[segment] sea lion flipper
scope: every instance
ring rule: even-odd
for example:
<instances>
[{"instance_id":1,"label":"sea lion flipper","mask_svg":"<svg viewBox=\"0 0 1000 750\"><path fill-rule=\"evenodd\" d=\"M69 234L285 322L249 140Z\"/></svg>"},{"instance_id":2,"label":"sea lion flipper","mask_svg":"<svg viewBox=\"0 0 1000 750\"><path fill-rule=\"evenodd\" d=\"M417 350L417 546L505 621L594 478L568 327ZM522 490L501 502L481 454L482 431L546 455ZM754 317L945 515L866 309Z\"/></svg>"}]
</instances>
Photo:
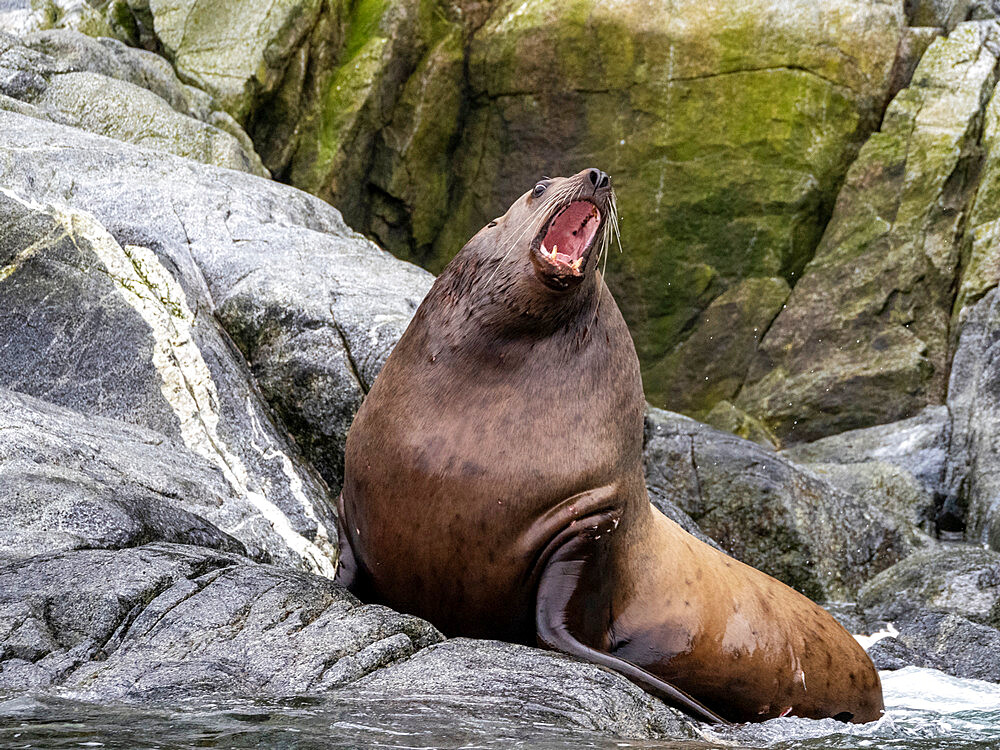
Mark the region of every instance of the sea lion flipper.
<instances>
[{"instance_id":1,"label":"sea lion flipper","mask_svg":"<svg viewBox=\"0 0 1000 750\"><path fill-rule=\"evenodd\" d=\"M611 617L595 617L595 609L610 608L610 594L602 590L609 577L600 573L608 545L600 542L614 532L618 524L618 514L608 511L582 519L556 538L553 550L540 577L536 605L536 628L539 642L549 648L572 655L619 672L648 692L695 717L712 723L725 724L729 722L680 689L631 663L585 643L601 643L604 639L601 634L580 631L587 623L608 622Z\"/></svg>"},{"instance_id":2,"label":"sea lion flipper","mask_svg":"<svg viewBox=\"0 0 1000 750\"><path fill-rule=\"evenodd\" d=\"M337 523L339 550L337 566L335 572L334 581L343 586L360 598L367 601L373 597L367 571L358 564L352 545L352 535L348 532L343 493L338 498L338 514Z\"/></svg>"}]
</instances>

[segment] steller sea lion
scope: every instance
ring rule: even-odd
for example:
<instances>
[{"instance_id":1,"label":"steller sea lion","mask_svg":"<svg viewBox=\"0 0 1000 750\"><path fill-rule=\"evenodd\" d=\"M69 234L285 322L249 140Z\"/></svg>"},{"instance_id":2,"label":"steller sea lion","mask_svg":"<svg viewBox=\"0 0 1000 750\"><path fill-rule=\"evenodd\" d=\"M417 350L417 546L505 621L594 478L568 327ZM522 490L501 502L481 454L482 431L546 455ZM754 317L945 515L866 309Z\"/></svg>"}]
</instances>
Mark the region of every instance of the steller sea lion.
<instances>
[{"instance_id":1,"label":"steller sea lion","mask_svg":"<svg viewBox=\"0 0 1000 750\"><path fill-rule=\"evenodd\" d=\"M340 509L342 556L337 578L359 596L428 619L445 633L547 646L616 670L669 703L707 721L757 721L785 715L867 722L884 713L879 677L865 651L826 611L785 585L695 539L649 504L641 462L644 402L638 362L630 334L597 266L614 233L617 212L608 175L590 168L570 178L543 179L473 237L439 276L373 385L348 434Z\"/></svg>"}]
</instances>

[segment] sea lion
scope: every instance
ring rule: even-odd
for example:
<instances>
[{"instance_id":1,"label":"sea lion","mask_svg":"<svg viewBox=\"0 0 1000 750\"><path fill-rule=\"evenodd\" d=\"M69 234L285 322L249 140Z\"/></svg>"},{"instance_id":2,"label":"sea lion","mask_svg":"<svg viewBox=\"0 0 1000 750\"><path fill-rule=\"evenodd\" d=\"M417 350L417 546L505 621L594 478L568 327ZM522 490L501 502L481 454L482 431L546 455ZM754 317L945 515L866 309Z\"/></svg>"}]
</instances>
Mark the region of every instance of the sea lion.
<instances>
[{"instance_id":1,"label":"sea lion","mask_svg":"<svg viewBox=\"0 0 1000 750\"><path fill-rule=\"evenodd\" d=\"M704 720L747 722L787 715L868 722L884 712L879 677L865 651L826 611L785 585L695 539L650 505L641 464L644 400L637 357L630 334L597 266L617 216L609 177L592 168L570 178L542 180L472 238L438 277L368 394L348 433L340 511L342 557L337 578L360 596L430 620L445 633L544 645L619 671L650 692Z\"/></svg>"}]
</instances>

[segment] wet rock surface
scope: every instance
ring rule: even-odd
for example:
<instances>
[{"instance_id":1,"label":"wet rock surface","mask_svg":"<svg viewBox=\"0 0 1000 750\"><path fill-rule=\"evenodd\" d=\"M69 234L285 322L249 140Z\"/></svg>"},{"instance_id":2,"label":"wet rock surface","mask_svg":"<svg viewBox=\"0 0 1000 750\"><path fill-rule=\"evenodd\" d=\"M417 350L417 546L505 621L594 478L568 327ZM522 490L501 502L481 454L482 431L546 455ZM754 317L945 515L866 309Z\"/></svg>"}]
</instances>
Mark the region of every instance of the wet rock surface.
<instances>
[{"instance_id":1,"label":"wet rock surface","mask_svg":"<svg viewBox=\"0 0 1000 750\"><path fill-rule=\"evenodd\" d=\"M441 638L428 623L378 607L363 605L340 587L321 577L280 567L264 565L199 547L153 544L119 551L81 550L38 556L0 566L0 605L7 614L5 631L0 637L0 688L59 685L84 698L123 701L173 700L207 691L237 696L276 696L322 690L359 677Z\"/></svg>"},{"instance_id":2,"label":"wet rock surface","mask_svg":"<svg viewBox=\"0 0 1000 750\"><path fill-rule=\"evenodd\" d=\"M376 701L388 708L395 700L404 703L417 699L446 714L465 713L490 717L498 715L517 716L519 722L553 724L630 737L695 737L690 724L668 708L613 672L580 662L569 657L512 644L458 638L431 646L410 659L371 674L350 686L354 699Z\"/></svg>"}]
</instances>

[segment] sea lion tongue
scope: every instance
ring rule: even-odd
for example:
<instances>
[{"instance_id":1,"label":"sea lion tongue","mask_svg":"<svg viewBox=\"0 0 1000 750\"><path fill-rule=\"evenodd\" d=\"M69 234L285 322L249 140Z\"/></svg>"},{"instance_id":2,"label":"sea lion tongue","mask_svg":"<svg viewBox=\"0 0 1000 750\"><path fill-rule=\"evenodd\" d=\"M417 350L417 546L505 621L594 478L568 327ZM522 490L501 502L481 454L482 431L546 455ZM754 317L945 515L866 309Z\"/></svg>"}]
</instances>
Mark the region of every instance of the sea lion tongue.
<instances>
[{"instance_id":1,"label":"sea lion tongue","mask_svg":"<svg viewBox=\"0 0 1000 750\"><path fill-rule=\"evenodd\" d=\"M566 266L578 271L584 253L592 241L600 226L600 212L594 204L589 201L576 201L569 204L559 212L552 222L542 241L541 250L548 260L559 266Z\"/></svg>"}]
</instances>

